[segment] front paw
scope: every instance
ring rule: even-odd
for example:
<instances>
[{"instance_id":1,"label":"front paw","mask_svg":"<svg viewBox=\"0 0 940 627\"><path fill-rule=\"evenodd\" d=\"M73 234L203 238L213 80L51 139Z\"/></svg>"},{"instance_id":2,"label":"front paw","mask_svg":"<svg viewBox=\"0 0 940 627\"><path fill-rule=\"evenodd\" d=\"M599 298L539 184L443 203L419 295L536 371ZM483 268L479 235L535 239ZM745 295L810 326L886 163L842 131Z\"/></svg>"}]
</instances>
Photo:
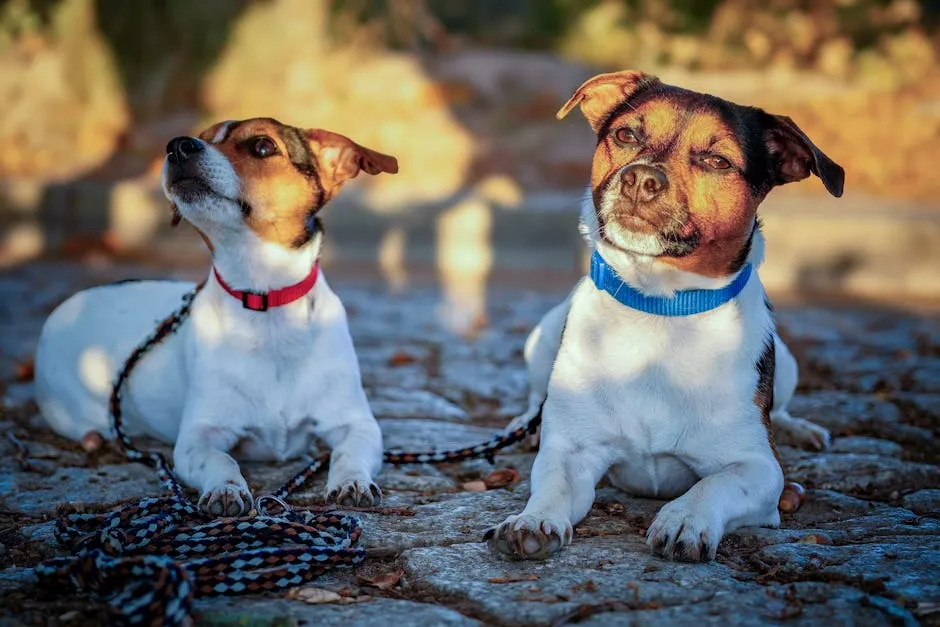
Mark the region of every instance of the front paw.
<instances>
[{"instance_id":1,"label":"front paw","mask_svg":"<svg viewBox=\"0 0 940 627\"><path fill-rule=\"evenodd\" d=\"M721 539L723 531L720 522L689 508L680 501L673 501L664 505L647 531L647 543L655 555L668 559L682 561L698 561L705 562L715 558L717 547Z\"/></svg>"},{"instance_id":2,"label":"front paw","mask_svg":"<svg viewBox=\"0 0 940 627\"><path fill-rule=\"evenodd\" d=\"M348 481L327 489L326 502L333 502L341 506L371 506L378 505L382 498L382 492L376 484L366 479Z\"/></svg>"},{"instance_id":3,"label":"front paw","mask_svg":"<svg viewBox=\"0 0 940 627\"><path fill-rule=\"evenodd\" d=\"M560 517L527 515L522 514L510 516L501 524L486 531L484 537L491 549L513 559L545 559L573 540L573 527L567 519Z\"/></svg>"},{"instance_id":4,"label":"front paw","mask_svg":"<svg viewBox=\"0 0 940 627\"><path fill-rule=\"evenodd\" d=\"M829 446L831 438L828 430L808 420L791 416L787 414L773 414L771 418L777 439L782 443L789 444L800 448L821 451Z\"/></svg>"},{"instance_id":5,"label":"front paw","mask_svg":"<svg viewBox=\"0 0 940 627\"><path fill-rule=\"evenodd\" d=\"M228 480L224 484L203 492L197 505L200 509L214 516L223 517L232 517L244 514L252 507L252 496L244 480L239 481L233 480Z\"/></svg>"}]
</instances>

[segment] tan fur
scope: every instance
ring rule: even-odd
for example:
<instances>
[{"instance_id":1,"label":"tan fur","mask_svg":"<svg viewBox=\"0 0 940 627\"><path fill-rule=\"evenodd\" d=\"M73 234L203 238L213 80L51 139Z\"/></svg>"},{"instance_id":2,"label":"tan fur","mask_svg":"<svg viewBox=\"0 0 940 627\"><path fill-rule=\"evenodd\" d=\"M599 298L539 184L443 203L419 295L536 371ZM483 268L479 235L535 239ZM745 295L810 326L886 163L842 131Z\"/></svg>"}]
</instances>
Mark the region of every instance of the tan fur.
<instances>
[{"instance_id":1,"label":"tan fur","mask_svg":"<svg viewBox=\"0 0 940 627\"><path fill-rule=\"evenodd\" d=\"M637 71L629 70L598 75L584 82L558 112L557 117L561 120L577 105L599 138L592 165L592 184L596 201L605 185L620 185L611 178L639 157L639 146L616 140L618 131L628 129L641 133L645 154L653 154L657 166L668 178L668 187L650 202L636 202L625 192L606 216L599 216L602 226L606 220L617 220L623 228L635 233L681 235L700 234L699 244L693 252L680 256L661 255L659 260L680 270L709 277L722 277L736 271L735 262L751 234L757 209L767 192L754 193L739 170L746 167L744 151L735 132L716 113L705 108L685 106L674 91L667 91L634 105L621 107L638 89L662 85L657 78ZM814 174L819 175L832 195L841 196L844 171L816 147L791 119L785 116L771 116L777 124L767 129L766 145L780 162L779 183L797 181ZM719 171L703 167L695 159L705 154L718 155L736 167Z\"/></svg>"},{"instance_id":2,"label":"tan fur","mask_svg":"<svg viewBox=\"0 0 940 627\"><path fill-rule=\"evenodd\" d=\"M672 228L690 228L687 223L692 223L701 232L702 240L696 251L685 257L661 257L662 261L685 271L715 277L727 274L733 260L749 235L760 200L752 195L743 177L736 172L720 174L704 170L693 163L690 156L707 151L718 153L736 166L743 166L744 155L733 133L720 118L708 111L690 113L679 108L666 97L645 102L612 120L610 128L626 127L642 129L648 145L670 147L661 160L671 181L665 192L648 206L624 208L624 216L636 214L648 222L649 231ZM632 147L618 144L612 134L607 134L595 152L592 168L592 184L595 189L626 164L634 159Z\"/></svg>"},{"instance_id":3,"label":"tan fur","mask_svg":"<svg viewBox=\"0 0 940 627\"><path fill-rule=\"evenodd\" d=\"M238 122L225 139L212 145L226 156L235 170L241 183L241 199L252 208L245 221L261 238L288 247L304 235L310 213L318 210L335 195L343 184L363 170L371 174L396 173L398 168L396 159L361 146L344 136L319 129L309 130L291 129L305 137L315 160L316 176L306 176L290 162L285 136L288 126L269 118L256 118ZM278 153L264 159L251 154L251 144L261 137L267 137L275 143ZM232 123L228 121L212 125L198 136L211 144L223 125Z\"/></svg>"}]
</instances>

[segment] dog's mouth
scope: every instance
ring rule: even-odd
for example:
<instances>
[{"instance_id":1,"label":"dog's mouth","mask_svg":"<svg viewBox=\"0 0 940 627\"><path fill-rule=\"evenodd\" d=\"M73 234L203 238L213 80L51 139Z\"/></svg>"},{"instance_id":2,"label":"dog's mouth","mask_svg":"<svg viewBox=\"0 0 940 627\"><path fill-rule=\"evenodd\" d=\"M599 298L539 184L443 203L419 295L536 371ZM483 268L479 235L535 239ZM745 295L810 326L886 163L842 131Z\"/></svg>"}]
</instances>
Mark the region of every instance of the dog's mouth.
<instances>
[{"instance_id":1,"label":"dog's mouth","mask_svg":"<svg viewBox=\"0 0 940 627\"><path fill-rule=\"evenodd\" d=\"M606 243L622 251L660 257L682 257L690 254L697 249L701 241L701 231L690 217L683 220L669 220L665 226L653 222L635 213L621 210L605 211L597 209L596 213L599 226L599 234Z\"/></svg>"},{"instance_id":2,"label":"dog's mouth","mask_svg":"<svg viewBox=\"0 0 940 627\"><path fill-rule=\"evenodd\" d=\"M206 181L198 177L192 176L180 176L170 180L167 185L168 189L172 194L191 198L207 194L214 194L214 192Z\"/></svg>"},{"instance_id":3,"label":"dog's mouth","mask_svg":"<svg viewBox=\"0 0 940 627\"><path fill-rule=\"evenodd\" d=\"M244 204L240 199L232 198L218 192L204 177L184 172L174 174L172 167L168 172L166 184L167 192L177 201L185 203L193 203L210 196L236 203L240 206Z\"/></svg>"}]
</instances>

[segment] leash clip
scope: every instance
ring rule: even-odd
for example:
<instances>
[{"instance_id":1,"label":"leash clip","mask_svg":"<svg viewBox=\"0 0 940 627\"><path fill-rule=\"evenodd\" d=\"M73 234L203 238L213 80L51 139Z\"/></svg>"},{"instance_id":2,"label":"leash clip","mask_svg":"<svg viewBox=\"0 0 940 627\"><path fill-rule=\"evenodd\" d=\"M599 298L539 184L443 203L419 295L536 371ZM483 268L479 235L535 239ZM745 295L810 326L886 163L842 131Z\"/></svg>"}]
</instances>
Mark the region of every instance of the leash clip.
<instances>
[{"instance_id":1,"label":"leash clip","mask_svg":"<svg viewBox=\"0 0 940 627\"><path fill-rule=\"evenodd\" d=\"M271 500L278 504L282 509L284 514L285 513L292 511L292 507L283 500L276 496L272 495L262 495L257 497L254 503L254 507L259 515L267 516L270 515L263 506L264 500Z\"/></svg>"}]
</instances>

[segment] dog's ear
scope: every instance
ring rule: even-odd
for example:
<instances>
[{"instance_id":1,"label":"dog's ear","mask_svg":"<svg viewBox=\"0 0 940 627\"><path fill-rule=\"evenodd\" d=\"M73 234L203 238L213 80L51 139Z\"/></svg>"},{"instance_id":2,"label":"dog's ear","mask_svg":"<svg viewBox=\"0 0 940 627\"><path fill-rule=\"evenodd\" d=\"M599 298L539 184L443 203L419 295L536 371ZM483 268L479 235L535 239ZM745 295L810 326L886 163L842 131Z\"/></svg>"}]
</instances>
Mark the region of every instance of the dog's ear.
<instances>
[{"instance_id":1,"label":"dog's ear","mask_svg":"<svg viewBox=\"0 0 940 627\"><path fill-rule=\"evenodd\" d=\"M596 133L617 106L636 92L641 85L651 85L659 82L657 78L639 71L627 70L618 72L600 74L588 80L582 84L556 114L557 119L563 119L575 106L580 105L582 113Z\"/></svg>"},{"instance_id":2,"label":"dog's ear","mask_svg":"<svg viewBox=\"0 0 940 627\"><path fill-rule=\"evenodd\" d=\"M398 172L397 158L361 146L343 135L320 129L306 130L306 136L327 180L323 182L335 191L346 181L355 177L362 171L372 175L383 173L394 174Z\"/></svg>"},{"instance_id":3,"label":"dog's ear","mask_svg":"<svg viewBox=\"0 0 940 627\"><path fill-rule=\"evenodd\" d=\"M783 184L798 181L806 178L811 174L817 175L822 181L829 193L836 197L840 197L844 191L844 169L823 153L789 117L780 115L770 115L765 134L765 139L770 153L778 184Z\"/></svg>"}]
</instances>

